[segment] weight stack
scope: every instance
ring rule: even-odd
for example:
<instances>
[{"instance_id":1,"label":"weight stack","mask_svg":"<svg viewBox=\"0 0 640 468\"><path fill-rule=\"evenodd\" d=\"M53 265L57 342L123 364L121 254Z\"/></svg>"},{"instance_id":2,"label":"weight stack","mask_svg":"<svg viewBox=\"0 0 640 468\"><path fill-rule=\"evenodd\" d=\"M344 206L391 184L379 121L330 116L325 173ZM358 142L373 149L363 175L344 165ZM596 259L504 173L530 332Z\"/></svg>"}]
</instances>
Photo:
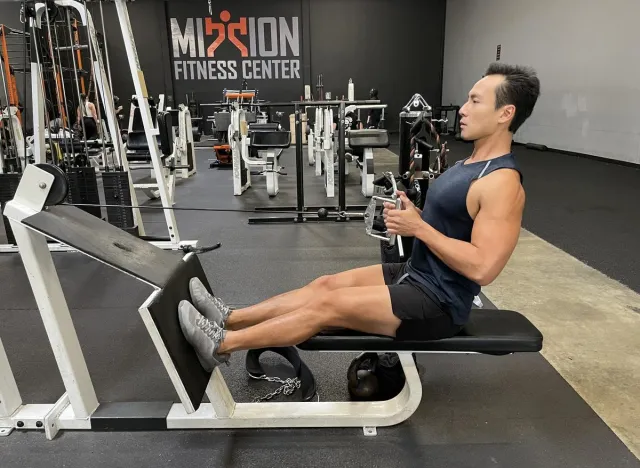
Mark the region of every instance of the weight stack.
<instances>
[{"instance_id":1,"label":"weight stack","mask_svg":"<svg viewBox=\"0 0 640 468\"><path fill-rule=\"evenodd\" d=\"M107 207L107 221L111 224L131 234L136 234L137 227L134 222L133 212L131 208L126 208L123 206L131 206L131 198L128 175L127 171L109 171L102 174L105 199L107 205L122 205L122 207Z\"/></svg>"},{"instance_id":2,"label":"weight stack","mask_svg":"<svg viewBox=\"0 0 640 468\"><path fill-rule=\"evenodd\" d=\"M6 203L13 199L17 190L22 175L17 173L4 173L0 175L0 209L3 213ZM4 216L2 216L4 224L8 244L16 245L16 241L8 219Z\"/></svg>"},{"instance_id":3,"label":"weight stack","mask_svg":"<svg viewBox=\"0 0 640 468\"><path fill-rule=\"evenodd\" d=\"M67 175L69 182L69 194L66 201L71 204L85 204L100 205L100 200L98 190L96 173L94 168L90 167L77 167L67 169ZM96 217L102 218L101 207L80 207L79 208Z\"/></svg>"}]
</instances>

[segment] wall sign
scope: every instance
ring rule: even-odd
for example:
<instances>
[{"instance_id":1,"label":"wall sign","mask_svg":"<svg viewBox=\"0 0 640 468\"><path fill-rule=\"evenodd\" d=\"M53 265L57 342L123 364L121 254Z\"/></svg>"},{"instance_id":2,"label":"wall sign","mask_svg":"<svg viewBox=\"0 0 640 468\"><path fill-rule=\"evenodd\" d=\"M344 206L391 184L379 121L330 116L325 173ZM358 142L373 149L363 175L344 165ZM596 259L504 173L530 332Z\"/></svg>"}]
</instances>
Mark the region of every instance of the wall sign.
<instances>
[{"instance_id":1,"label":"wall sign","mask_svg":"<svg viewBox=\"0 0 640 468\"><path fill-rule=\"evenodd\" d=\"M169 17L173 64L173 73L175 81L200 80L301 80L300 45L300 22L298 16L259 16L234 16L227 10L223 10L211 17Z\"/></svg>"}]
</instances>

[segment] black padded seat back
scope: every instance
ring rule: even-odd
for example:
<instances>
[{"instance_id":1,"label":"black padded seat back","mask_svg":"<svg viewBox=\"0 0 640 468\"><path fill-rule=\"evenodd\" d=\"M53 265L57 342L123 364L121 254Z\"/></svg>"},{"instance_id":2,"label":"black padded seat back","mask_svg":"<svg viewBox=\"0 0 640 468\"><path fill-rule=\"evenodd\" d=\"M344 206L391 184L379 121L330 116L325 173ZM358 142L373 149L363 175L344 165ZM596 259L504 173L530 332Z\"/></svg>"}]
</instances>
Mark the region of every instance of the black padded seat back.
<instances>
[{"instance_id":1,"label":"black padded seat back","mask_svg":"<svg viewBox=\"0 0 640 468\"><path fill-rule=\"evenodd\" d=\"M151 160L145 132L143 131L136 131L134 132L129 132L127 136L127 149L135 153L128 152L127 156L128 161L142 162L148 162ZM161 145L160 135L156 135L156 140L159 146Z\"/></svg>"},{"instance_id":2,"label":"black padded seat back","mask_svg":"<svg viewBox=\"0 0 640 468\"><path fill-rule=\"evenodd\" d=\"M148 151L148 145L145 132L143 131L133 131L128 133L127 138L127 148L131 150L140 151L144 150Z\"/></svg>"},{"instance_id":3,"label":"black padded seat back","mask_svg":"<svg viewBox=\"0 0 640 468\"><path fill-rule=\"evenodd\" d=\"M136 108L134 109L134 113L132 125L132 131L144 131L144 125L142 120L140 108L136 104ZM155 125L157 118L157 108L153 103L152 99L150 97L149 101L150 107L150 112L152 121Z\"/></svg>"},{"instance_id":4,"label":"black padded seat back","mask_svg":"<svg viewBox=\"0 0 640 468\"><path fill-rule=\"evenodd\" d=\"M274 131L278 130L279 124L277 123L251 123L249 126L249 130L261 130L259 131L265 130L269 130Z\"/></svg>"},{"instance_id":5,"label":"black padded seat back","mask_svg":"<svg viewBox=\"0 0 640 468\"><path fill-rule=\"evenodd\" d=\"M459 334L453 337L439 340L397 340L390 337L371 335L344 329L336 330L317 335L297 346L301 349L319 351L373 351L454 352L471 352L498 355L520 352L537 352L542 349L543 335L526 317L517 312L508 310L474 309L467 324Z\"/></svg>"},{"instance_id":6,"label":"black padded seat back","mask_svg":"<svg viewBox=\"0 0 640 468\"><path fill-rule=\"evenodd\" d=\"M350 130L348 133L349 146L352 148L387 148L389 145L388 130L380 129L363 129L361 130Z\"/></svg>"},{"instance_id":7,"label":"black padded seat back","mask_svg":"<svg viewBox=\"0 0 640 468\"><path fill-rule=\"evenodd\" d=\"M168 156L172 154L174 147L172 121L172 117L170 112L166 112L158 112L157 116L159 133L160 147L161 151L164 156Z\"/></svg>"},{"instance_id":8,"label":"black padded seat back","mask_svg":"<svg viewBox=\"0 0 640 468\"><path fill-rule=\"evenodd\" d=\"M215 122L215 126L217 131L224 132L228 131L228 128L231 124L231 114L228 112L218 112L214 114Z\"/></svg>"},{"instance_id":9,"label":"black padded seat back","mask_svg":"<svg viewBox=\"0 0 640 468\"><path fill-rule=\"evenodd\" d=\"M249 145L250 147L259 149L278 148L288 148L291 143L291 135L289 131L276 131L262 130L260 131L249 131L249 139L250 137Z\"/></svg>"}]
</instances>

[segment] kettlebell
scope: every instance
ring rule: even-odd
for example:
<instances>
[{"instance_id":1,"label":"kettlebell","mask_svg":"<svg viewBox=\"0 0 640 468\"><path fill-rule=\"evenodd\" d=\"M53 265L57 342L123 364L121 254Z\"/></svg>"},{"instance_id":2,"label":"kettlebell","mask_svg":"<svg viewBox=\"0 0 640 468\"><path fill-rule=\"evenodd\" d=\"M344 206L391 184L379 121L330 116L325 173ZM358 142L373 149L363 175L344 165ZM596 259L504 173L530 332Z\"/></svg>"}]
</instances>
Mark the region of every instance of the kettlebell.
<instances>
[{"instance_id":1,"label":"kettlebell","mask_svg":"<svg viewBox=\"0 0 640 468\"><path fill-rule=\"evenodd\" d=\"M349 367L347 375L348 383L348 390L352 400L361 401L367 401L374 400L379 390L379 383L375 372L378 362L378 355L375 353L364 353L353 360Z\"/></svg>"}]
</instances>

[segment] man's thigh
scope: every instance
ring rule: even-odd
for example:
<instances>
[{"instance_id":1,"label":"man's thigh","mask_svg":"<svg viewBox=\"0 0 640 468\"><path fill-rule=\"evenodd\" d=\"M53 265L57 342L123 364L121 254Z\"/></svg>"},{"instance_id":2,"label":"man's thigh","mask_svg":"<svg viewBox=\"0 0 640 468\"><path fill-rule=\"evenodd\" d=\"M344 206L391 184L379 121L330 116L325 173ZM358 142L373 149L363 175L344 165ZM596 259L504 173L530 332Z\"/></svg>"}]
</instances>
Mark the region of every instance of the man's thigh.
<instances>
[{"instance_id":1,"label":"man's thigh","mask_svg":"<svg viewBox=\"0 0 640 468\"><path fill-rule=\"evenodd\" d=\"M319 313L329 314L330 320L329 326L350 329L372 334L394 336L401 322L393 313L389 289L386 285L350 287L326 293L320 298L316 305L319 309Z\"/></svg>"},{"instance_id":2,"label":"man's thigh","mask_svg":"<svg viewBox=\"0 0 640 468\"><path fill-rule=\"evenodd\" d=\"M370 266L353 269L331 275L326 279L330 284L330 290L336 289L371 286L385 286L385 279L382 266L378 264Z\"/></svg>"}]
</instances>

